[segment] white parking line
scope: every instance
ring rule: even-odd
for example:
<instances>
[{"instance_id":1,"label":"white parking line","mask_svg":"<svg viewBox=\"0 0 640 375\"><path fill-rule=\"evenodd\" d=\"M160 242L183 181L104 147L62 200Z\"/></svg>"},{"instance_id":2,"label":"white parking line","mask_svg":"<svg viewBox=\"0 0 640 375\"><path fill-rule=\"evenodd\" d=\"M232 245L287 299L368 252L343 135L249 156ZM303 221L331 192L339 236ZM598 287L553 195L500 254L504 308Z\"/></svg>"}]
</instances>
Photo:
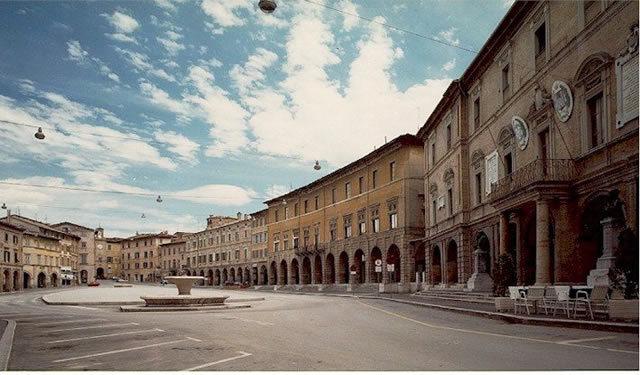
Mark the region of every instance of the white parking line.
<instances>
[{"instance_id":1,"label":"white parking line","mask_svg":"<svg viewBox=\"0 0 640 375\"><path fill-rule=\"evenodd\" d=\"M132 322L130 323L121 323L115 324L99 325L80 327L69 328L44 331L43 333L50 333L68 331L82 330L86 329L103 328L118 327L122 326L135 325L139 325L139 323L136 323Z\"/></svg>"},{"instance_id":2,"label":"white parking line","mask_svg":"<svg viewBox=\"0 0 640 375\"><path fill-rule=\"evenodd\" d=\"M82 306L66 306L68 307L81 309L94 310L100 310L97 308L88 307Z\"/></svg>"},{"instance_id":3,"label":"white parking line","mask_svg":"<svg viewBox=\"0 0 640 375\"><path fill-rule=\"evenodd\" d=\"M165 332L164 330L157 328L153 329L144 330L125 332L100 335L84 337L57 340L46 342L48 344L78 341L95 339L100 338L112 337L119 336L130 335L142 333L153 332Z\"/></svg>"},{"instance_id":4,"label":"white parking line","mask_svg":"<svg viewBox=\"0 0 640 375\"><path fill-rule=\"evenodd\" d=\"M246 322L256 323L257 324L265 326L272 326L276 325L274 323L266 322L244 318L233 316L228 317L230 318Z\"/></svg>"},{"instance_id":5,"label":"white parking line","mask_svg":"<svg viewBox=\"0 0 640 375\"><path fill-rule=\"evenodd\" d=\"M80 319L76 320L60 321L53 321L38 323L30 323L28 322L24 324L29 324L35 326L39 326L54 325L52 324L59 325L75 323L86 322L107 321L107 319L99 318L95 318L91 319Z\"/></svg>"},{"instance_id":6,"label":"white parking line","mask_svg":"<svg viewBox=\"0 0 640 375\"><path fill-rule=\"evenodd\" d=\"M56 319L61 318L69 318L77 316L78 315L59 315L59 314L54 316L50 315L40 316L36 317L32 317L22 318L16 317L12 318L14 319L19 323L25 323L44 319L48 320L48 322L52 323L56 322Z\"/></svg>"},{"instance_id":7,"label":"white parking line","mask_svg":"<svg viewBox=\"0 0 640 375\"><path fill-rule=\"evenodd\" d=\"M597 341L604 340L613 339L617 336L607 336L603 337L589 338L580 339L568 340L556 342L559 344L572 344L584 342Z\"/></svg>"},{"instance_id":8,"label":"white parking line","mask_svg":"<svg viewBox=\"0 0 640 375\"><path fill-rule=\"evenodd\" d=\"M152 347L155 347L189 341L193 341L195 339L189 338L165 342L153 344L146 345L137 347L121 349L105 352L91 354L87 355L55 360L51 363L58 363L71 361L81 359L90 358L120 353L132 351L140 350Z\"/></svg>"},{"instance_id":9,"label":"white parking line","mask_svg":"<svg viewBox=\"0 0 640 375\"><path fill-rule=\"evenodd\" d=\"M200 369L205 368L218 364L223 363L250 356L253 354L249 353L243 352L241 351L236 352L241 354L240 355L212 362L201 365L187 369L181 371L192 371Z\"/></svg>"}]
</instances>

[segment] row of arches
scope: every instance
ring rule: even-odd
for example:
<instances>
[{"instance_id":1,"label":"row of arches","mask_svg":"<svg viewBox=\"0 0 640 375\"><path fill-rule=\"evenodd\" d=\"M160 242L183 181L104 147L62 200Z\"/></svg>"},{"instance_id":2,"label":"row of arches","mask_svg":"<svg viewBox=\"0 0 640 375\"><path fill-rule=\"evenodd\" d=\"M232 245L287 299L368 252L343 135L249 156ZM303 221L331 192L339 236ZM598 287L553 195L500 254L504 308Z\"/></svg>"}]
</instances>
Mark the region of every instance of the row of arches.
<instances>
[{"instance_id":1,"label":"row of arches","mask_svg":"<svg viewBox=\"0 0 640 375\"><path fill-rule=\"evenodd\" d=\"M3 291L17 290L24 289L29 289L33 287L38 288L55 287L59 287L59 278L57 273L53 273L48 276L43 272L38 273L35 279L35 284L32 285L33 279L29 272L22 272L22 280L20 280L20 272L16 270L11 276L6 269L3 273ZM8 278L11 278L11 283L12 289L5 289L5 286L8 287Z\"/></svg>"},{"instance_id":2,"label":"row of arches","mask_svg":"<svg viewBox=\"0 0 640 375\"><path fill-rule=\"evenodd\" d=\"M6 268L0 275L2 279L1 284L0 282L2 292L7 292L20 290L20 272L17 270L12 271Z\"/></svg>"}]
</instances>

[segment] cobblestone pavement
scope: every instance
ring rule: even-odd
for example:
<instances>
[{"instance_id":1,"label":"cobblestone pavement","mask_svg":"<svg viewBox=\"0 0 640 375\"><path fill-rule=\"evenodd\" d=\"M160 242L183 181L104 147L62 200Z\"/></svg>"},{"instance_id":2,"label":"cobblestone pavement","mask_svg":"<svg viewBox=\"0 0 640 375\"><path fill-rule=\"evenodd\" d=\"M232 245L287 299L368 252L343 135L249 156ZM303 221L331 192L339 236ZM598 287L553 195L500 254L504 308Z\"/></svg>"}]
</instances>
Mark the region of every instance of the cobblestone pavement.
<instances>
[{"instance_id":1,"label":"cobblestone pavement","mask_svg":"<svg viewBox=\"0 0 640 375\"><path fill-rule=\"evenodd\" d=\"M9 365L10 370L337 370L504 370L591 369L638 369L638 335L562 328L519 325L381 300L363 300L311 295L260 294L265 300L250 303L253 308L229 312L119 313L116 306L53 306L44 304L39 298L52 292L39 290L0 296L0 319L16 320L17 324ZM144 292L160 291L161 287L144 286ZM249 296L256 293L242 291L232 292Z\"/></svg>"}]
</instances>

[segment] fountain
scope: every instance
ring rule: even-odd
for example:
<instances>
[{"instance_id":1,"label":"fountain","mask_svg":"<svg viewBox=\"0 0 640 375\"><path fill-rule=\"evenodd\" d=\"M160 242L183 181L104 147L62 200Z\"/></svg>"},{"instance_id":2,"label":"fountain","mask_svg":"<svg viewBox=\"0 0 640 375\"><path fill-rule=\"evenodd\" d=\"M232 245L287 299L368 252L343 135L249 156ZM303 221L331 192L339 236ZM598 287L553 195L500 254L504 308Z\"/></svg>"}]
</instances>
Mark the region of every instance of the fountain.
<instances>
[{"instance_id":1,"label":"fountain","mask_svg":"<svg viewBox=\"0 0 640 375\"><path fill-rule=\"evenodd\" d=\"M140 298L144 300L147 306L162 306L166 307L173 306L218 306L223 305L228 296L191 296L191 288L196 281L204 280L204 277L200 276L169 276L164 279L177 286L178 292L178 296L141 296Z\"/></svg>"}]
</instances>

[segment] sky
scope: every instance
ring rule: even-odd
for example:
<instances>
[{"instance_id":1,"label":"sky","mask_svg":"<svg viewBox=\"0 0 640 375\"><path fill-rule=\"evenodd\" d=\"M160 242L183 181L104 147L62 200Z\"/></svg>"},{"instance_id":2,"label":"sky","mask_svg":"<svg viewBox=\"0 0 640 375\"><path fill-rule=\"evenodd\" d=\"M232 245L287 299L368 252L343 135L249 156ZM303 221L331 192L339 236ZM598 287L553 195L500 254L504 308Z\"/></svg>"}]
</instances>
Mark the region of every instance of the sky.
<instances>
[{"instance_id":1,"label":"sky","mask_svg":"<svg viewBox=\"0 0 640 375\"><path fill-rule=\"evenodd\" d=\"M256 0L151 0L147 1L43 2L0 2L0 201L15 213L52 223L69 220L90 227L103 226L108 236L128 236L138 232L203 230L208 216L250 213L265 208L264 201L306 184L361 157L402 133L417 133L451 81L462 74L480 48L511 5L510 0L395 0L277 0L278 8L270 16L259 11ZM38 141L33 135L41 126L47 138ZM317 159L323 169L313 170ZM401 28L428 38L396 30Z\"/></svg>"}]
</instances>

